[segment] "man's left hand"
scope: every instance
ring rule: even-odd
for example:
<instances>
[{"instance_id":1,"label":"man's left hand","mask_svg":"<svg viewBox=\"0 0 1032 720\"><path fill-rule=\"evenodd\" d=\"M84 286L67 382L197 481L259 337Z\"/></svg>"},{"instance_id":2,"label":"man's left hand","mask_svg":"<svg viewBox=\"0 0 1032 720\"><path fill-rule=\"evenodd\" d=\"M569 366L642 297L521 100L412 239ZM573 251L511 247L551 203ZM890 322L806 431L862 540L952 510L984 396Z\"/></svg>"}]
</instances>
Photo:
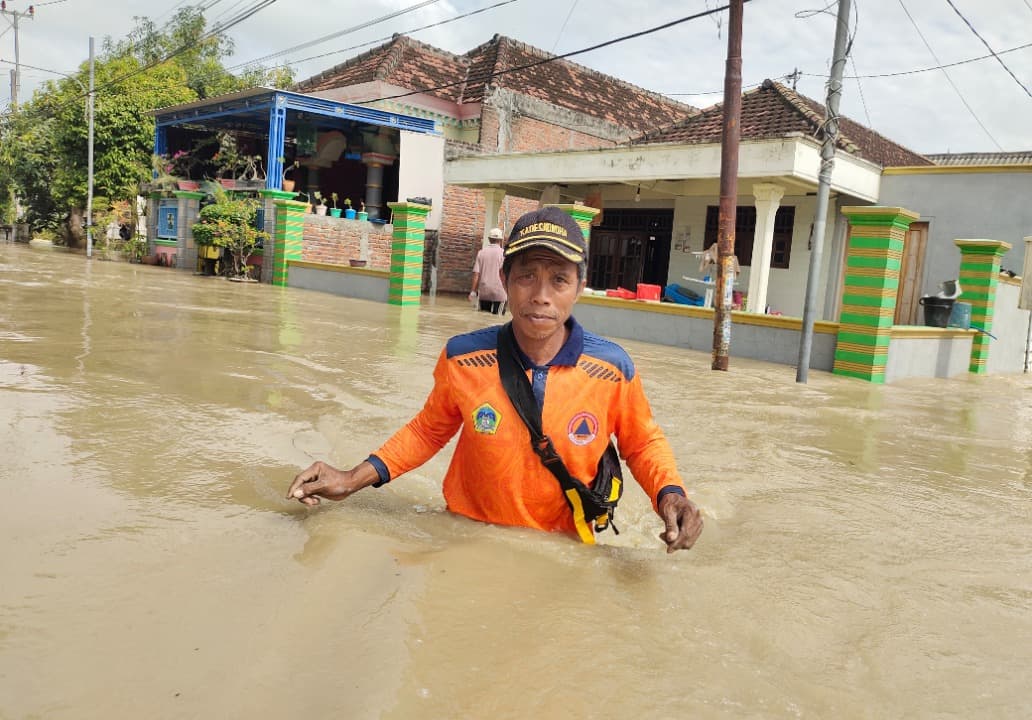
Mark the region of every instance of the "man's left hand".
<instances>
[{"instance_id":1,"label":"man's left hand","mask_svg":"<svg viewBox=\"0 0 1032 720\"><path fill-rule=\"evenodd\" d=\"M703 530L703 522L701 514L697 506L686 497L676 493L671 492L666 494L661 498L658 508L659 513L666 526L664 532L660 534L660 538L667 544L667 553L682 549L690 549L694 544Z\"/></svg>"}]
</instances>

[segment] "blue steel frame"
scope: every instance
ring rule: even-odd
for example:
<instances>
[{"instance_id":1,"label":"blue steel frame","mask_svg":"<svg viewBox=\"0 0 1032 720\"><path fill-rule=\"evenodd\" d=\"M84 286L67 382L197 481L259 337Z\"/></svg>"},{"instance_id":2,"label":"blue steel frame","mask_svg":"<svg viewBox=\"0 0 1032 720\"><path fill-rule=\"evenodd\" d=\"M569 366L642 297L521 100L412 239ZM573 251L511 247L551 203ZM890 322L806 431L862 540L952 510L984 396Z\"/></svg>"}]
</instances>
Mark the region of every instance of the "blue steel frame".
<instances>
[{"instance_id":1,"label":"blue steel frame","mask_svg":"<svg viewBox=\"0 0 1032 720\"><path fill-rule=\"evenodd\" d=\"M212 98L210 104L173 107L156 113L154 154L164 154L167 149L167 127L247 115L268 112L268 132L266 189L281 189L283 169L281 159L284 154L288 110L334 119L359 121L371 125L378 125L427 134L439 134L433 120L408 116L363 106L353 105L287 91L272 90L263 93L235 98Z\"/></svg>"}]
</instances>

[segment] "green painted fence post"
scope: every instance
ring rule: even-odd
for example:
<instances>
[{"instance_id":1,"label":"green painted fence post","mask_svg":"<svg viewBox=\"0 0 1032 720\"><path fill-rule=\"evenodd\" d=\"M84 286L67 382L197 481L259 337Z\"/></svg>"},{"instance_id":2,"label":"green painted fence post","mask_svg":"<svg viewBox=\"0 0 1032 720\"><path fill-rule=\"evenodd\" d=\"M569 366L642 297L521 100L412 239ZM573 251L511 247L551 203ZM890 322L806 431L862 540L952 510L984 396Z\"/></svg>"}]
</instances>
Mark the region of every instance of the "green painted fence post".
<instances>
[{"instance_id":1,"label":"green painted fence post","mask_svg":"<svg viewBox=\"0 0 1032 720\"><path fill-rule=\"evenodd\" d=\"M599 209L579 204L554 204L553 206L562 210L573 217L582 230L586 242L588 242L590 248L590 239L591 221L600 211Z\"/></svg>"},{"instance_id":2,"label":"green painted fence post","mask_svg":"<svg viewBox=\"0 0 1032 720\"><path fill-rule=\"evenodd\" d=\"M393 234L390 265L388 304L404 306L419 305L421 294L426 215L430 212L430 206L408 202L389 202L388 205L393 212Z\"/></svg>"},{"instance_id":3,"label":"green painted fence post","mask_svg":"<svg viewBox=\"0 0 1032 720\"><path fill-rule=\"evenodd\" d=\"M984 331L973 337L969 373L986 374L991 338L986 334L992 331L995 300L1002 257L1011 246L1008 242L984 239L956 239L955 243L961 251L960 271L958 280L962 294L957 300L971 304L971 326Z\"/></svg>"},{"instance_id":4,"label":"green painted fence post","mask_svg":"<svg viewBox=\"0 0 1032 720\"><path fill-rule=\"evenodd\" d=\"M911 224L920 215L900 207L848 206L841 208L850 225L839 332L836 346L833 373L854 377L883 384L891 331L894 319L905 233Z\"/></svg>"},{"instance_id":5,"label":"green painted fence post","mask_svg":"<svg viewBox=\"0 0 1032 720\"><path fill-rule=\"evenodd\" d=\"M289 261L298 261L302 259L302 242L304 219L304 214L308 203L282 199L284 200L275 200L276 218L273 254L272 285L283 286L288 284Z\"/></svg>"}]
</instances>

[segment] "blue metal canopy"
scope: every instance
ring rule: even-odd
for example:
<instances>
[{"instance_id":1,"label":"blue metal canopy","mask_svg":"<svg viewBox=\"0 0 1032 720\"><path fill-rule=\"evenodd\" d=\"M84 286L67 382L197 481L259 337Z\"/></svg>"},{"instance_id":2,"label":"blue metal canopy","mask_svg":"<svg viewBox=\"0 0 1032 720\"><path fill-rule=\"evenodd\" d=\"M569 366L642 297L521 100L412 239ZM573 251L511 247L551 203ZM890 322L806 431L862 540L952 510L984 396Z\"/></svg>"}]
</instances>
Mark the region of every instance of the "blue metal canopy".
<instances>
[{"instance_id":1,"label":"blue metal canopy","mask_svg":"<svg viewBox=\"0 0 1032 720\"><path fill-rule=\"evenodd\" d=\"M154 154L164 154L167 150L167 128L180 127L205 130L234 129L268 135L266 188L280 189L283 168L284 144L292 128L302 122L326 129L339 129L353 123L389 127L400 130L430 134L440 134L433 120L403 115L365 106L344 103L304 94L261 87L152 111L156 120Z\"/></svg>"}]
</instances>

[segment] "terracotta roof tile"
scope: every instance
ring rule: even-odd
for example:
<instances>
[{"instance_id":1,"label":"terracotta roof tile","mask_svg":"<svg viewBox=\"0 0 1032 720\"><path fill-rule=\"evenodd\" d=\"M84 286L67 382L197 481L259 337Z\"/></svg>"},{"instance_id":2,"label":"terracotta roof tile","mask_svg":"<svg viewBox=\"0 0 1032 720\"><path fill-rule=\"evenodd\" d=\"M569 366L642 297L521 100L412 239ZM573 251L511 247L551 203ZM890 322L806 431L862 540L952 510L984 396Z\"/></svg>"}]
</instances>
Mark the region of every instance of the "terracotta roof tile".
<instances>
[{"instance_id":1,"label":"terracotta roof tile","mask_svg":"<svg viewBox=\"0 0 1032 720\"><path fill-rule=\"evenodd\" d=\"M537 48L497 34L492 40L466 53L472 62L463 101L470 102L482 100L490 85L504 88L639 131L666 125L695 112L695 108L565 59L552 60L555 56Z\"/></svg>"},{"instance_id":2,"label":"terracotta roof tile","mask_svg":"<svg viewBox=\"0 0 1032 720\"><path fill-rule=\"evenodd\" d=\"M469 103L482 101L492 87L503 88L616 124L639 132L674 122L694 112L692 107L564 59L556 59L544 51L500 35L460 56L452 54L402 35L395 35L390 41L297 84L294 88L300 92L313 92L378 80L457 102Z\"/></svg>"},{"instance_id":3,"label":"terracotta roof tile","mask_svg":"<svg viewBox=\"0 0 1032 720\"><path fill-rule=\"evenodd\" d=\"M297 84L295 89L300 92L313 92L378 80L413 90L429 89L427 94L457 102L461 100L463 85L469 63L466 58L452 54L403 35L395 35L390 41L304 81Z\"/></svg>"},{"instance_id":4,"label":"terracotta roof tile","mask_svg":"<svg viewBox=\"0 0 1032 720\"><path fill-rule=\"evenodd\" d=\"M767 80L760 87L743 94L739 136L743 140L769 139L783 137L793 132L820 138L825 106L790 89L782 84ZM930 160L841 115L836 146L845 151L885 167L932 165ZM722 127L722 104L717 104L690 118L653 132L649 132L634 140L632 144L677 143L684 144L720 143Z\"/></svg>"}]
</instances>

